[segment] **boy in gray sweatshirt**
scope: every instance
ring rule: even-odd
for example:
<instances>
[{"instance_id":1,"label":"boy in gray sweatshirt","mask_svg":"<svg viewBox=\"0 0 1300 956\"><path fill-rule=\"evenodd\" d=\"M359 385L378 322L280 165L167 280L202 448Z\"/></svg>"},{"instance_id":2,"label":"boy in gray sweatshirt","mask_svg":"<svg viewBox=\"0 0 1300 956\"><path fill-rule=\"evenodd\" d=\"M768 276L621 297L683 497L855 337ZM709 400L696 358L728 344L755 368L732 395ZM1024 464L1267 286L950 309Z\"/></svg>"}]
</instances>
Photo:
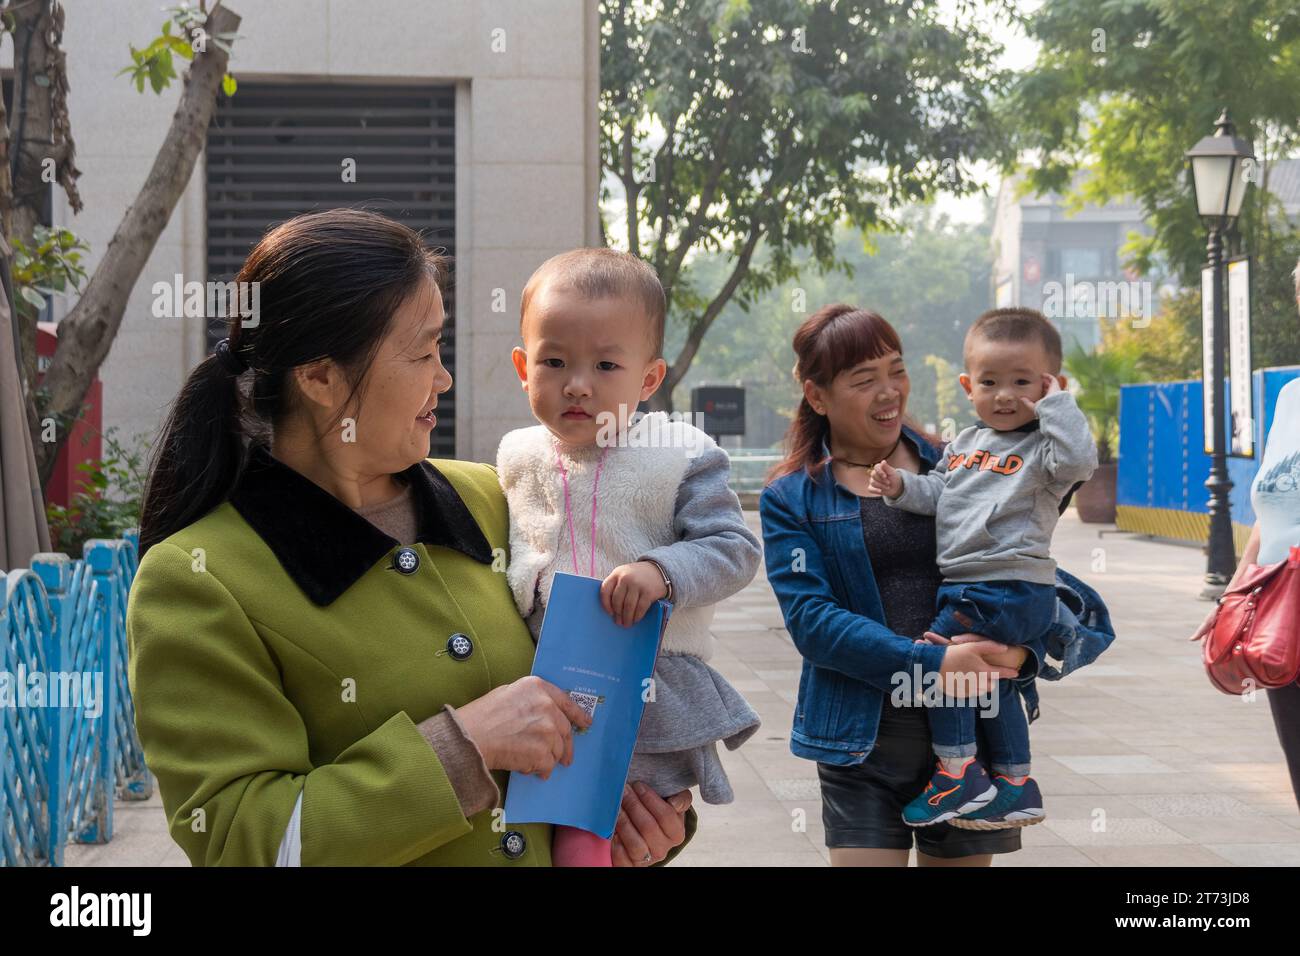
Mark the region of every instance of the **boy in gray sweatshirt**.
<instances>
[{"instance_id":1,"label":"boy in gray sweatshirt","mask_svg":"<svg viewBox=\"0 0 1300 956\"><path fill-rule=\"evenodd\" d=\"M871 476L871 490L890 504L915 513L935 515L939 566L944 578L932 631L946 638L968 631L1011 645L1039 645L1056 612L1055 570L1049 547L1064 496L1096 470L1097 452L1087 420L1064 385L1060 334L1039 311L1011 307L984 313L970 328L964 346L965 373L959 378L981 421L953 439L938 465L926 475L910 473L879 463ZM1041 793L1031 777L1028 722L1011 681L998 681L998 697L978 709L985 722L994 781L976 759L975 703L951 702L926 709L938 766L928 788L903 810L904 821L915 827L947 821L964 829L992 829L1027 825L1044 820Z\"/></svg>"}]
</instances>

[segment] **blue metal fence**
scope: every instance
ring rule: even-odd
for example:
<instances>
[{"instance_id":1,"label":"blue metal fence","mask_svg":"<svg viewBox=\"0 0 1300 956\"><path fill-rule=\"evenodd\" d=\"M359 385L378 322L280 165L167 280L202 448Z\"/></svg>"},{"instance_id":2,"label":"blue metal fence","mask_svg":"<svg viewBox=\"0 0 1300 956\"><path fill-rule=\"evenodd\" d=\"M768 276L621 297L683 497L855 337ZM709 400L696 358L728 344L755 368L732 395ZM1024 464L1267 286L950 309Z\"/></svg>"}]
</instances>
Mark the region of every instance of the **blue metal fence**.
<instances>
[{"instance_id":1,"label":"blue metal fence","mask_svg":"<svg viewBox=\"0 0 1300 956\"><path fill-rule=\"evenodd\" d=\"M1117 525L1120 529L1202 542L1208 539L1208 492L1204 485L1209 476L1210 456L1204 453L1202 384L1199 380L1122 386L1121 390L1119 460L1117 484ZM1255 519L1249 496L1271 423L1278 394L1286 383L1300 375L1300 366L1256 370L1252 377L1256 415L1254 426L1255 459L1228 458L1228 473L1233 485L1230 495L1230 510L1238 552L1243 549Z\"/></svg>"},{"instance_id":2,"label":"blue metal fence","mask_svg":"<svg viewBox=\"0 0 1300 956\"><path fill-rule=\"evenodd\" d=\"M30 568L3 573L4 588L0 608L0 678L7 683L0 697L0 865L61 865L66 842L103 843L112 838L114 798L147 799L153 789L134 726L134 711L127 684L126 603L137 566L138 537L130 531L122 539L87 541L80 561L59 553L34 556Z\"/></svg>"}]
</instances>

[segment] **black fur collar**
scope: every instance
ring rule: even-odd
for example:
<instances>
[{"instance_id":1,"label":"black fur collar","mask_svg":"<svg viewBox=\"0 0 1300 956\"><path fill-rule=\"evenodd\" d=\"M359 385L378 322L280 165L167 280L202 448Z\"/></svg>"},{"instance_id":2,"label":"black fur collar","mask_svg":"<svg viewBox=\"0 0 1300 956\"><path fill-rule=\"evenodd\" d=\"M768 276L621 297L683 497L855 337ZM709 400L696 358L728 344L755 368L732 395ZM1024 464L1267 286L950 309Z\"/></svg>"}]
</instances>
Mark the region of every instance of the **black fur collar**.
<instances>
[{"instance_id":1,"label":"black fur collar","mask_svg":"<svg viewBox=\"0 0 1300 956\"><path fill-rule=\"evenodd\" d=\"M272 457L265 445L253 445L245 468L229 501L271 549L286 571L316 605L331 604L383 557L405 542L396 541L309 479ZM482 563L491 563L492 555L488 541L453 486L434 466L425 460L400 473L401 480L411 486L417 510L418 542L456 549Z\"/></svg>"}]
</instances>

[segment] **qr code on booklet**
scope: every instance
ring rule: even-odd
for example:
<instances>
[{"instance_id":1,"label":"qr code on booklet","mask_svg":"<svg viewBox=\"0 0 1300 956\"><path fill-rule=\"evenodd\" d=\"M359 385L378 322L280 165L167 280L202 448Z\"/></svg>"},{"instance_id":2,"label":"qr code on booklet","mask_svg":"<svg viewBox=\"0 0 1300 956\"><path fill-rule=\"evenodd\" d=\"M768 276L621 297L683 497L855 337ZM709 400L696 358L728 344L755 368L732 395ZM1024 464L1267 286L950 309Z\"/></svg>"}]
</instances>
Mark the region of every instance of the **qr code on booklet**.
<instances>
[{"instance_id":1,"label":"qr code on booklet","mask_svg":"<svg viewBox=\"0 0 1300 956\"><path fill-rule=\"evenodd\" d=\"M568 691L570 698L582 708L586 714L594 720L594 714L597 704L605 700L604 695L596 695L575 691ZM591 728L575 728L575 732L581 734L586 732Z\"/></svg>"}]
</instances>

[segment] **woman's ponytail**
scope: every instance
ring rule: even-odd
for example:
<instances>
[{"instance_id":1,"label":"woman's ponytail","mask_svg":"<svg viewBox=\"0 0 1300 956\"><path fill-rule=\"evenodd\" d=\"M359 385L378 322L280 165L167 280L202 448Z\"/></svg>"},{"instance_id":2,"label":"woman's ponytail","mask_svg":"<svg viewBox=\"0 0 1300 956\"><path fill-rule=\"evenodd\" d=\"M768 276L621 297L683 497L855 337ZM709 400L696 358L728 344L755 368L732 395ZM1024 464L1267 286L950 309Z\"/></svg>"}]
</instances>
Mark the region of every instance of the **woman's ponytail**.
<instances>
[{"instance_id":1,"label":"woman's ponytail","mask_svg":"<svg viewBox=\"0 0 1300 956\"><path fill-rule=\"evenodd\" d=\"M210 511L229 495L239 474L244 453L241 405L237 376L215 354L206 358L192 371L170 411L153 454L140 519L140 544L141 556L152 546Z\"/></svg>"}]
</instances>

